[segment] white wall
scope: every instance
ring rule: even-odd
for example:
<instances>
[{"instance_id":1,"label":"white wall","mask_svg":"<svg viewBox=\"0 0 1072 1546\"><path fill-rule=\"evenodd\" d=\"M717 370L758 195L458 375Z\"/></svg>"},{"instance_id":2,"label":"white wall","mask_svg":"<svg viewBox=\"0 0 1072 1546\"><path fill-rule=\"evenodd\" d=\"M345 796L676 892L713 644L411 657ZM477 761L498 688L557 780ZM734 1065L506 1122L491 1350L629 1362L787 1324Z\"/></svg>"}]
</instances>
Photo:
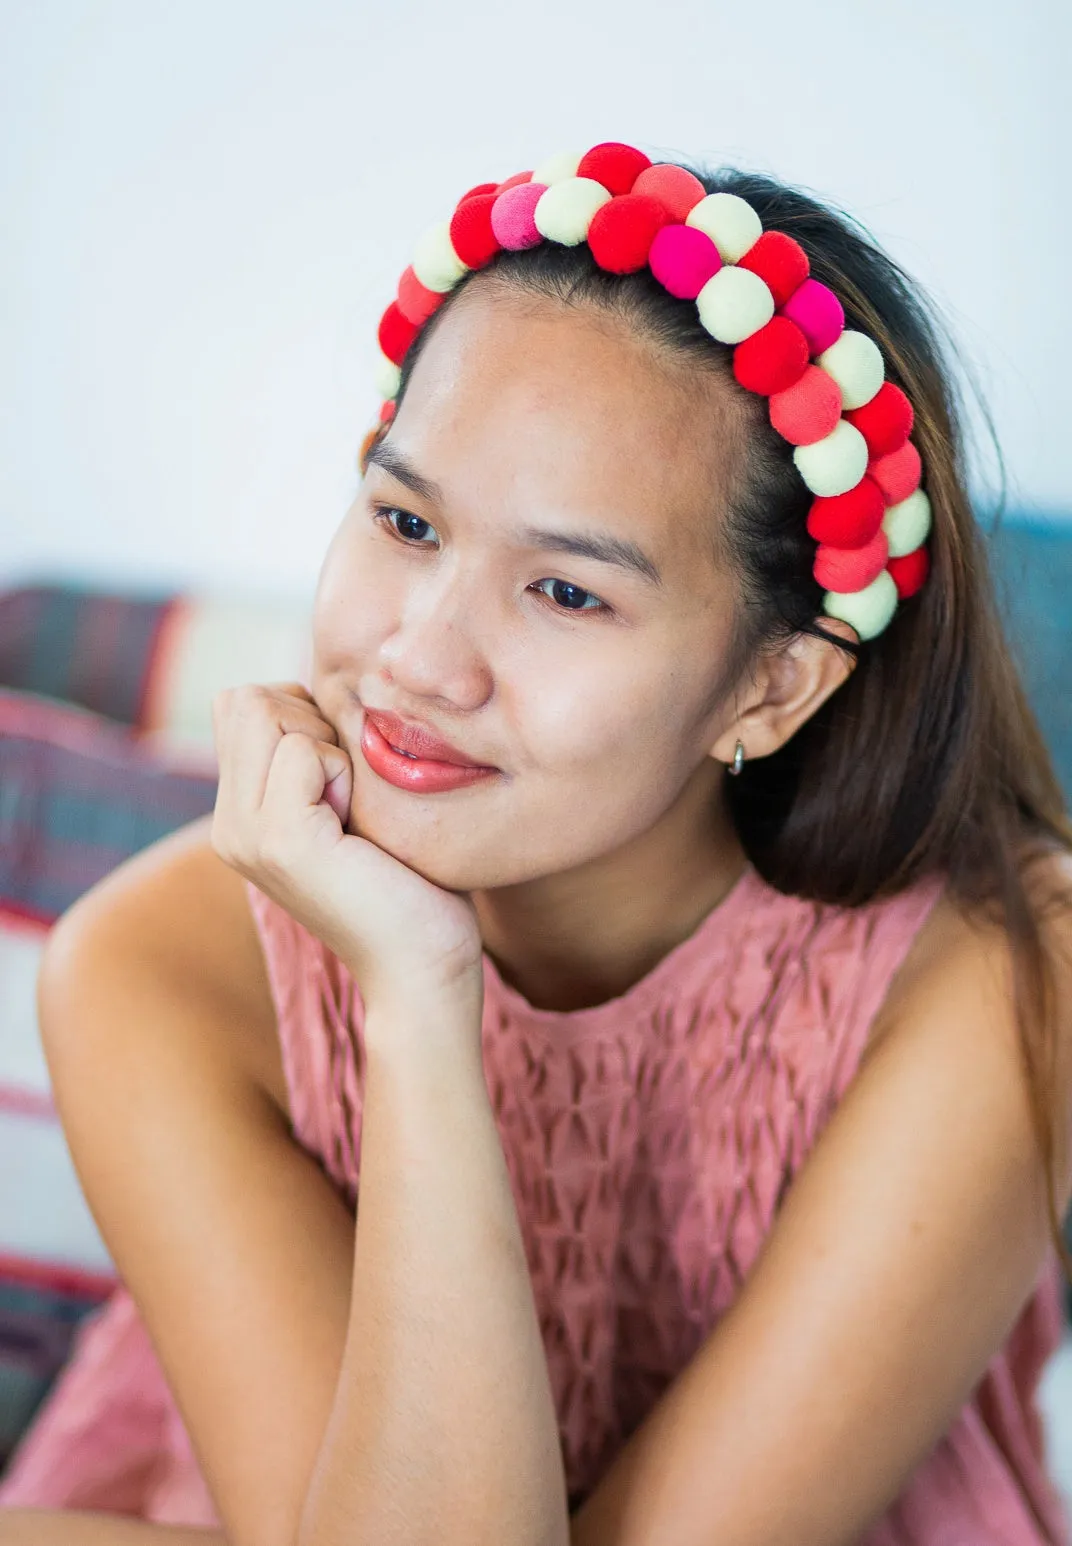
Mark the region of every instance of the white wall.
<instances>
[{"instance_id":1,"label":"white wall","mask_svg":"<svg viewBox=\"0 0 1072 1546\"><path fill-rule=\"evenodd\" d=\"M354 452L378 405L370 374L377 322L421 228L447 215L464 188L526 168L553 151L620 137L662 154L685 152L774 172L840 202L937 296L982 379L1009 465L1012 503L1072 512L1072 475L1066 449L1070 349L1068 158L1072 143L1066 79L1072 32L1066 0L935 0L726 3L709 0L549 0L513 7L496 0L374 4L314 0L4 0L0 7L0 360L0 582L40 574L308 594L325 546L355 487Z\"/></svg>"}]
</instances>

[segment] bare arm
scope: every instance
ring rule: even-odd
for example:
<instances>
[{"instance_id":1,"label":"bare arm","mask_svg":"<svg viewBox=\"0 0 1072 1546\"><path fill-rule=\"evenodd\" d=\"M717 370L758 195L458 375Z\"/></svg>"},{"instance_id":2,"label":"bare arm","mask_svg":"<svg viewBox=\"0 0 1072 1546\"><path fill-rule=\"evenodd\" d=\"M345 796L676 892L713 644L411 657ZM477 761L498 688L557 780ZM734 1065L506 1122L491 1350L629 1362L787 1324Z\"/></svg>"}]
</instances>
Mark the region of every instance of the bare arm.
<instances>
[{"instance_id":1,"label":"bare arm","mask_svg":"<svg viewBox=\"0 0 1072 1546\"><path fill-rule=\"evenodd\" d=\"M42 1024L67 1137L101 1231L150 1328L232 1546L350 1546L493 1541L525 1546L568 1541L565 1487L548 1376L514 1204L479 1056L479 1005L454 1025L448 1004L369 1013L359 1227L311 1158L294 1143L271 1088L280 1080L263 1053L275 1016L256 970L234 977L234 954L256 949L242 883L188 830L114 874L86 907L70 914L50 943L41 980ZM69 1514L65 1546L153 1546L157 1527L97 1519L82 1536ZM24 1541L45 1544L60 1521L36 1519Z\"/></svg>"},{"instance_id":2,"label":"bare arm","mask_svg":"<svg viewBox=\"0 0 1072 1546\"><path fill-rule=\"evenodd\" d=\"M362 1133L362 1168L351 1320L336 1401L299 1532L299 1546L481 1546L568 1546L569 1531L563 1466L549 1377L515 1205L479 1054L479 1025L446 1025L452 1009L446 1002L424 1010L370 1011L364 1034L369 1054Z\"/></svg>"}]
</instances>

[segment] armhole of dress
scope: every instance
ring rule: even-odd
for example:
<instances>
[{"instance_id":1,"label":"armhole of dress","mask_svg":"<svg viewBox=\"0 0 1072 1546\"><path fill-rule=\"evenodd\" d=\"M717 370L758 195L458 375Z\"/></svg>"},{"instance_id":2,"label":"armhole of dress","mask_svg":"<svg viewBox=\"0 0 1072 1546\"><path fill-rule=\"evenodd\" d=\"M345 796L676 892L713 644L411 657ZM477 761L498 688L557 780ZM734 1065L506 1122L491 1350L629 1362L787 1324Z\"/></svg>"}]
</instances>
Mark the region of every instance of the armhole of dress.
<instances>
[{"instance_id":1,"label":"armhole of dress","mask_svg":"<svg viewBox=\"0 0 1072 1546\"><path fill-rule=\"evenodd\" d=\"M863 950L864 966L856 1006L837 1056L836 1094L839 1100L857 1072L870 1041L874 1025L888 997L893 981L945 889L946 882L943 874L926 877L898 895L861 912L871 914L870 918L861 918L861 925L867 932Z\"/></svg>"},{"instance_id":2,"label":"armhole of dress","mask_svg":"<svg viewBox=\"0 0 1072 1546\"><path fill-rule=\"evenodd\" d=\"M278 1044L288 1092L294 1132L306 1130L309 1113L302 1110L303 1094L309 1087L308 1076L301 1057L302 1041L299 1024L301 1013L300 988L302 968L297 922L250 880L245 880L245 888L249 907L260 943L276 1017Z\"/></svg>"}]
</instances>

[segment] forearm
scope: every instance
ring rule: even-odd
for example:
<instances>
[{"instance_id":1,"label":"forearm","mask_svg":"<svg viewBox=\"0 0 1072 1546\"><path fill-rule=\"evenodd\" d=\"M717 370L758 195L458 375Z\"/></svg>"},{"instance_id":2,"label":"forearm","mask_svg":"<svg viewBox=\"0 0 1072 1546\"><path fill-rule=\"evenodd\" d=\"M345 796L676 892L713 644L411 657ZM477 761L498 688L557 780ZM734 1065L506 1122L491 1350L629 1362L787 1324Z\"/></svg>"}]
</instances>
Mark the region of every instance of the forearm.
<instances>
[{"instance_id":1,"label":"forearm","mask_svg":"<svg viewBox=\"0 0 1072 1546\"><path fill-rule=\"evenodd\" d=\"M378 1024L369 1013L361 1163L350 1323L336 1396L307 1496L297 1546L482 1546L564 1546L569 1536L565 1485L553 1398L510 1181L481 1066L478 1030L466 1024L451 1038L442 1027L422 1039L420 1025Z\"/></svg>"}]
</instances>

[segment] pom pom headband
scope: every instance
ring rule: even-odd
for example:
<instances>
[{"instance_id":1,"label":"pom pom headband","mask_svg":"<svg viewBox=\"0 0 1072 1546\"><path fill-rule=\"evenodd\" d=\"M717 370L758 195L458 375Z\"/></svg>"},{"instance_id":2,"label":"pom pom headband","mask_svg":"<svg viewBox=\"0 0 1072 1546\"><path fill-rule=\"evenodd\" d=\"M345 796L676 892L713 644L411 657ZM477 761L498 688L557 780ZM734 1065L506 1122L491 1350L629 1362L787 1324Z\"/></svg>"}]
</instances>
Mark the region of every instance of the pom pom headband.
<instances>
[{"instance_id":1,"label":"pom pom headband","mask_svg":"<svg viewBox=\"0 0 1072 1546\"><path fill-rule=\"evenodd\" d=\"M695 302L700 322L713 339L734 347L733 372L741 387L769 398L770 424L793 448L793 460L813 499L807 519L807 531L819 543L812 572L824 590L823 611L850 624L864 641L882 633L899 603L921 589L929 570L930 501L921 487L921 457L909 437L915 415L904 391L885 379L881 351L868 335L846 328L843 307L831 289L809 277L809 260L800 245L782 231L766 230L748 201L730 193L707 194L699 179L681 166L652 163L643 151L625 144L605 141L581 155L563 153L499 183L482 183L464 194L450 218L426 229L379 324L381 423L393 417L404 357L420 328L467 272L487 265L501 249L520 250L547 240L570 246L585 242L601 269L623 274L647 267L669 293Z\"/></svg>"}]
</instances>

